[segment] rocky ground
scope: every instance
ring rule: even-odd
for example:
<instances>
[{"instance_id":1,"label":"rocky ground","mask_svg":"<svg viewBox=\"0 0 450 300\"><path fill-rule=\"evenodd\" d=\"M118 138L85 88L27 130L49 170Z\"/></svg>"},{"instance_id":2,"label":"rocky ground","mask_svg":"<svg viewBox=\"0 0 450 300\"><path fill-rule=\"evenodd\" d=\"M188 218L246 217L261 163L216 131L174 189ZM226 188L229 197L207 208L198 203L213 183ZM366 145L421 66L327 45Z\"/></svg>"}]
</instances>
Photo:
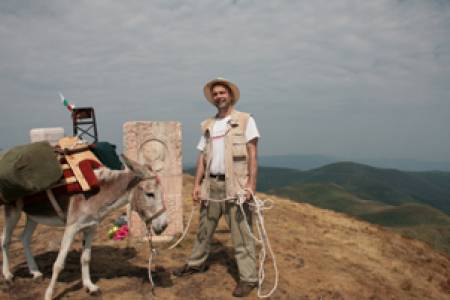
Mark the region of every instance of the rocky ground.
<instances>
[{"instance_id":1,"label":"rocky ground","mask_svg":"<svg viewBox=\"0 0 450 300\"><path fill-rule=\"evenodd\" d=\"M340 214L268 195L259 194L259 198L272 200L275 204L273 209L266 212L266 225L277 260L280 276L278 288L270 299L332 300L359 299L385 300L390 299L450 299L450 257L432 250L428 245L421 242L405 238L388 230ZM132 248L127 249L125 241L113 241L108 239L107 232L113 222L122 212L118 211L103 222L98 230L93 247L91 269L93 280L103 291L100 296L89 296L82 287L79 262L80 256L80 238L76 241L66 263L66 267L60 276L53 299L150 299L150 287L147 276L148 248L146 242L132 241ZM154 260L155 299L231 299L231 293L238 278L228 229L222 220L215 237L208 272L184 278L174 278L169 274L172 269L182 264L190 252L197 223L197 213L190 232L182 244L173 250L166 250L164 245L160 245L160 253ZM22 219L11 245L12 268L15 278L13 285L8 287L2 280L0 292L0 299L42 299L51 275L52 265L56 257L62 230L40 226L33 237L33 250L44 278L41 282L34 282L28 272L18 236L23 228ZM189 192L192 187L192 177L184 176L185 214L186 220L191 212ZM263 290L269 290L273 283L273 269L269 260L266 265L266 283ZM257 299L256 291L247 299ZM0 225L4 225L1 214Z\"/></svg>"}]
</instances>

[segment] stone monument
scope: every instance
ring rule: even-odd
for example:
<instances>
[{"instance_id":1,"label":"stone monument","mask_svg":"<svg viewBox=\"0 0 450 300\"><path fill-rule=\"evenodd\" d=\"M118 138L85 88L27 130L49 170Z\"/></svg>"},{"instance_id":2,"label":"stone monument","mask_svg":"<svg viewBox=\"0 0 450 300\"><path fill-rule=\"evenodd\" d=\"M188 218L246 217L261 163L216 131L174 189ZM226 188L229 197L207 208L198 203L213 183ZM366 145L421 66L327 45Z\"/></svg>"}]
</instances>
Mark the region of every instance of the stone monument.
<instances>
[{"instance_id":1,"label":"stone monument","mask_svg":"<svg viewBox=\"0 0 450 300\"><path fill-rule=\"evenodd\" d=\"M167 211L169 220L169 224L167 228L160 237L153 236L155 240L161 239L166 240L172 239L174 235L182 233L183 227L182 188L182 143L181 124L177 122L141 121L130 121L123 124L124 142L124 152L127 157L140 163L148 165L157 174L160 179L163 193L163 198ZM129 221L130 235L135 238L146 238L146 233L145 225L140 219L137 213L133 212Z\"/></svg>"}]
</instances>

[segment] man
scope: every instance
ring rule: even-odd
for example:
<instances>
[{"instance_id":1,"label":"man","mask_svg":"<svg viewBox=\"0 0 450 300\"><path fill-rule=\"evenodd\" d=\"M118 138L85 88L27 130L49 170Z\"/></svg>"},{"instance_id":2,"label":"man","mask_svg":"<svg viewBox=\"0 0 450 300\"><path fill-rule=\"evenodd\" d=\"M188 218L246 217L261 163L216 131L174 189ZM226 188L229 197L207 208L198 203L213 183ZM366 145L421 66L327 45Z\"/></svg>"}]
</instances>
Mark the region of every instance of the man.
<instances>
[{"instance_id":1,"label":"man","mask_svg":"<svg viewBox=\"0 0 450 300\"><path fill-rule=\"evenodd\" d=\"M238 88L234 83L222 78L217 78L207 83L204 88L204 94L207 100L217 108L217 114L201 123L202 135L197 148L200 152L198 159L194 185L192 196L194 204L201 202L200 215L200 222L195 243L190 257L184 266L174 271L174 275L181 276L207 271L206 261L209 254L211 240L221 215L224 215L230 228L240 279L233 293L234 297L246 297L257 284L258 280L256 269L255 243L249 232L243 215L236 201L208 201L209 199L218 200L237 198L239 194L245 193L245 200L249 201L256 188L257 166L257 143L260 136L254 120L249 114L236 111L233 107L239 99L240 93ZM244 203L244 210L251 229L251 214L247 203Z\"/></svg>"}]
</instances>

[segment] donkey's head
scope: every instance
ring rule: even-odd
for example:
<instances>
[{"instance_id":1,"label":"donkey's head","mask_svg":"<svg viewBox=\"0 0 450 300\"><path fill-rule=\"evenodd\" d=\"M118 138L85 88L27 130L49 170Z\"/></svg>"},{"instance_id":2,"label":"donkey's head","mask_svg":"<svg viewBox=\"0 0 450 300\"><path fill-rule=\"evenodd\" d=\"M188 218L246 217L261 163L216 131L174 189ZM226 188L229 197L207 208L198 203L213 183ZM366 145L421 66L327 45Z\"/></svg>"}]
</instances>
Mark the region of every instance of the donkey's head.
<instances>
[{"instance_id":1,"label":"donkey's head","mask_svg":"<svg viewBox=\"0 0 450 300\"><path fill-rule=\"evenodd\" d=\"M168 224L168 219L165 206L163 199L163 195L158 176L147 166L140 164L129 159L126 156L122 155L123 160L128 169L134 173L136 177L134 184L138 184L131 193L130 197L130 201L132 209L135 210L146 224L148 230L152 229L157 234L162 233Z\"/></svg>"}]
</instances>

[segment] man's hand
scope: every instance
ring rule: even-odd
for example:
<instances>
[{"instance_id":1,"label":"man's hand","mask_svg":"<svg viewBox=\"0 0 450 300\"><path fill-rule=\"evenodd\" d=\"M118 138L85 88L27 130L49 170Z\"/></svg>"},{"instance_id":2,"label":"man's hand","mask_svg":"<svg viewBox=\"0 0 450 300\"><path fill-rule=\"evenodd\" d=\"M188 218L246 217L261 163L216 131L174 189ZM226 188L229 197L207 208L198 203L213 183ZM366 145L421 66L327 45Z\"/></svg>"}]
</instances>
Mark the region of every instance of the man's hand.
<instances>
[{"instance_id":1,"label":"man's hand","mask_svg":"<svg viewBox=\"0 0 450 300\"><path fill-rule=\"evenodd\" d=\"M255 193L255 189L253 187L249 186L247 186L245 191L246 193L246 202L250 202L251 201L253 197L253 196L251 195Z\"/></svg>"},{"instance_id":2,"label":"man's hand","mask_svg":"<svg viewBox=\"0 0 450 300\"><path fill-rule=\"evenodd\" d=\"M197 161L196 173L194 181L194 187L192 193L193 204L196 205L200 202L200 195L202 178L203 178L205 171L204 156L203 152L200 152Z\"/></svg>"},{"instance_id":3,"label":"man's hand","mask_svg":"<svg viewBox=\"0 0 450 300\"><path fill-rule=\"evenodd\" d=\"M192 192L192 196L193 204L196 205L200 202L200 190L201 190L199 185L195 185L193 190Z\"/></svg>"}]
</instances>

